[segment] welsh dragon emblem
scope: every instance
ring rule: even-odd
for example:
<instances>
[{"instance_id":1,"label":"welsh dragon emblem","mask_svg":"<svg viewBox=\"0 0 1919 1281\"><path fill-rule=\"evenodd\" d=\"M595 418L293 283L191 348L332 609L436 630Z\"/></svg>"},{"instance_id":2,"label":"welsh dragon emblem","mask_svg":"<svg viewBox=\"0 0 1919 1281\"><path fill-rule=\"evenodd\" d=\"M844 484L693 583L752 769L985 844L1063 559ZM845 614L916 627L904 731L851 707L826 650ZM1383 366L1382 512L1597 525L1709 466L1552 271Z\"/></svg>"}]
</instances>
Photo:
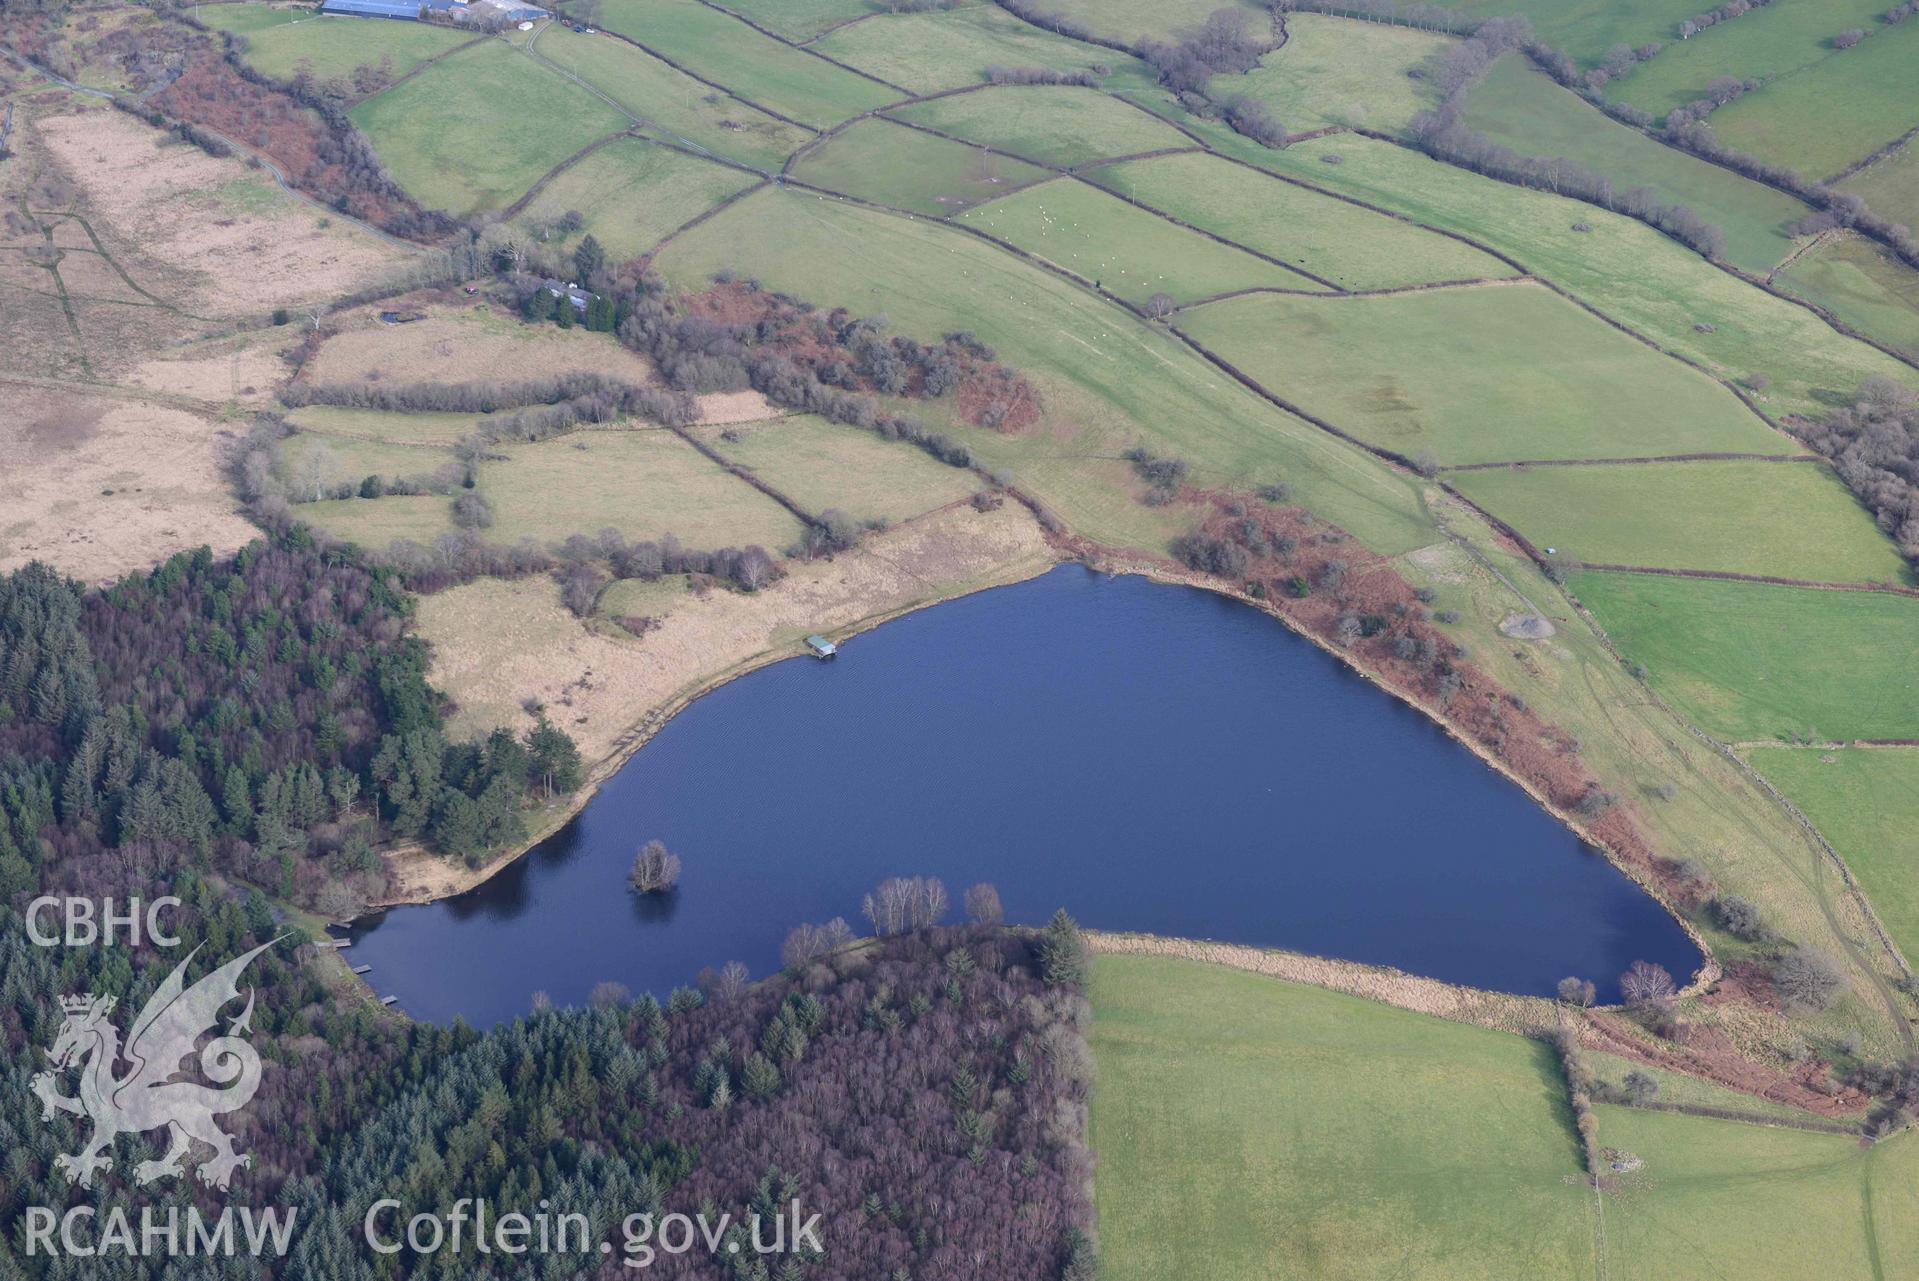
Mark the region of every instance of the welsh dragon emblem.
<instances>
[{"instance_id":1,"label":"welsh dragon emblem","mask_svg":"<svg viewBox=\"0 0 1919 1281\"><path fill-rule=\"evenodd\" d=\"M200 1165L196 1175L206 1185L226 1190L235 1169L252 1166L252 1157L234 1152L233 1140L214 1123L214 1116L234 1112L250 1103L261 1082L261 1060L244 1036L249 1032L255 994L249 988L244 1010L229 1022L228 1030L198 1050L200 1073L223 1089L177 1078L202 1035L215 1030L223 1007L240 996L237 983L244 968L272 942L247 952L187 987L183 977L198 948L177 966L147 1002L123 1044L109 1017L118 1000L113 996L63 996L64 1023L49 1056L53 1068L35 1075L31 1085L43 1104L43 1121L51 1121L57 1111L93 1119L94 1134L78 1154L56 1156L55 1165L72 1183L91 1188L96 1171L112 1168L111 1151L117 1136L167 1128L171 1141L162 1159L139 1162L133 1174L142 1186L182 1173L194 1139L213 1148L214 1156ZM59 1075L74 1067L80 1068L78 1097L58 1093Z\"/></svg>"}]
</instances>

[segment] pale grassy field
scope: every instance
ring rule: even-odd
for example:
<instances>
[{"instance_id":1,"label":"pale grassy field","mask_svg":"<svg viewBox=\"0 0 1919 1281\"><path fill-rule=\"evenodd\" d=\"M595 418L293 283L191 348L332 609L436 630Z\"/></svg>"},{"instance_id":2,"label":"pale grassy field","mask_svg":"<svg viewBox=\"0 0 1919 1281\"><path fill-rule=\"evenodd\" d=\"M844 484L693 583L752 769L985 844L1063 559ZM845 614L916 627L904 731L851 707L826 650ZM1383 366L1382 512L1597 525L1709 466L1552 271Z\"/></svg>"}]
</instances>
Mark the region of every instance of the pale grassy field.
<instances>
[{"instance_id":1,"label":"pale grassy field","mask_svg":"<svg viewBox=\"0 0 1919 1281\"><path fill-rule=\"evenodd\" d=\"M351 293L390 276L412 254L278 190L238 159L218 159L188 145L156 145L165 135L125 114L102 107L38 119L34 126L56 162L75 181L109 248L142 286L189 310L220 315L251 313Z\"/></svg>"},{"instance_id":2,"label":"pale grassy field","mask_svg":"<svg viewBox=\"0 0 1919 1281\"><path fill-rule=\"evenodd\" d=\"M940 463L909 443L886 441L867 431L813 417L795 417L751 426L703 429L700 436L729 460L741 464L813 513L837 507L860 521L877 519L895 523L971 496L982 484L972 473ZM734 440L723 439L722 430L738 437Z\"/></svg>"},{"instance_id":3,"label":"pale grassy field","mask_svg":"<svg viewBox=\"0 0 1919 1281\"><path fill-rule=\"evenodd\" d=\"M363 309L335 321L345 330L328 339L305 369L306 380L317 383L381 380L391 383L422 381L514 381L570 372L593 372L643 385L655 379L652 364L607 334L524 323L517 317L497 312L485 304L430 309L426 319L399 325L381 324L378 307Z\"/></svg>"},{"instance_id":4,"label":"pale grassy field","mask_svg":"<svg viewBox=\"0 0 1919 1281\"><path fill-rule=\"evenodd\" d=\"M227 553L252 540L259 532L241 516L221 468L218 427L207 419L174 407L131 399L10 386L0 395L0 572L39 558L83 582L98 583L204 544Z\"/></svg>"}]
</instances>

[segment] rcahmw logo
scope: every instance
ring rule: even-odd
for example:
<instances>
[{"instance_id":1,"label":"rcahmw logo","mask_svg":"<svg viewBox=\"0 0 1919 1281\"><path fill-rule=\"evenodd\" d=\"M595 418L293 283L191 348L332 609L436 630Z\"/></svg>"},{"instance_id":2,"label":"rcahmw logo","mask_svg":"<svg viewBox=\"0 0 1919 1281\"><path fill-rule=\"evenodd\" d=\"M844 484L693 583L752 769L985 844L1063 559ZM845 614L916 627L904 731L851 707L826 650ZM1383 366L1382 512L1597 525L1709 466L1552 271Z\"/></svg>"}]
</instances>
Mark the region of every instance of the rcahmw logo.
<instances>
[{"instance_id":1,"label":"rcahmw logo","mask_svg":"<svg viewBox=\"0 0 1919 1281\"><path fill-rule=\"evenodd\" d=\"M237 981L248 965L279 938L237 957L188 987L183 977L198 947L169 974L132 1023L124 1042L110 1018L117 998L95 994L61 998L65 1018L48 1057L52 1068L35 1075L31 1087L42 1102L43 1122L63 1112L92 1121L93 1133L77 1153L57 1155L54 1166L74 1185L90 1189L98 1172L111 1169L116 1139L165 1128L170 1141L162 1158L137 1163L133 1180L143 1187L184 1175L195 1141L213 1150L195 1171L202 1184L225 1191L236 1171L253 1164L214 1119L246 1107L260 1087L261 1059L247 1040L256 993L248 988L243 1009L229 1020L225 1033L197 1046L204 1033L217 1032L223 1008L241 996ZM85 1204L59 1215L44 1206L26 1210L27 1253L174 1254L285 1251L297 1213L228 1208L210 1225L196 1208L142 1211L137 1232L123 1209L101 1214ZM182 1062L196 1054L200 1073L212 1086L183 1077ZM61 1093L61 1077L77 1072L77 1094Z\"/></svg>"}]
</instances>

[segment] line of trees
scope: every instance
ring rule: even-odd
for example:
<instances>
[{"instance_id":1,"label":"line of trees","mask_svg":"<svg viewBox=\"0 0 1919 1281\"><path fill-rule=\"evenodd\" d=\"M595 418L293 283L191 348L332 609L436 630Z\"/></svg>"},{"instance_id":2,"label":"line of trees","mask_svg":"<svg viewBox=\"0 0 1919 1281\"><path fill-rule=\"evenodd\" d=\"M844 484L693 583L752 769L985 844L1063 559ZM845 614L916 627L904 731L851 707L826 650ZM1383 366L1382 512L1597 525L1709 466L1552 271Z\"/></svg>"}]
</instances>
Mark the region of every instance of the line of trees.
<instances>
[{"instance_id":1,"label":"line of trees","mask_svg":"<svg viewBox=\"0 0 1919 1281\"><path fill-rule=\"evenodd\" d=\"M1680 39L1685 40L1700 32L1725 21L1729 21L1755 9L1762 8L1770 4L1772 0L1730 0L1716 9L1702 12L1680 22L1676 29Z\"/></svg>"},{"instance_id":2,"label":"line of trees","mask_svg":"<svg viewBox=\"0 0 1919 1281\"><path fill-rule=\"evenodd\" d=\"M1580 199L1644 221L1710 258L1722 257L1727 243L1722 229L1682 204L1662 202L1653 187L1637 186L1618 191L1609 178L1568 157L1531 157L1498 143L1463 122L1465 95L1503 54L1524 49L1538 61L1553 52L1539 45L1524 17L1493 19L1480 24L1473 35L1437 58L1431 77L1445 96L1438 108L1416 114L1409 126L1413 141L1434 158L1492 177ZM1576 74L1576 68L1561 66L1554 73L1564 80Z\"/></svg>"},{"instance_id":3,"label":"line of trees","mask_svg":"<svg viewBox=\"0 0 1919 1281\"><path fill-rule=\"evenodd\" d=\"M673 388L689 391L757 390L773 403L910 442L951 467L971 467L972 453L963 443L885 405L880 396L911 400L958 396L961 416L977 425L1011 430L1038 416L1038 394L1024 377L998 363L994 350L968 331L950 333L934 344L888 333L886 317L857 317L842 309L825 312L723 275L713 295L731 312L748 318L723 321L697 299L669 302L656 282L645 282L623 302L629 312L618 333L623 344L652 358Z\"/></svg>"},{"instance_id":4,"label":"line of trees","mask_svg":"<svg viewBox=\"0 0 1919 1281\"><path fill-rule=\"evenodd\" d=\"M1793 430L1813 449L1831 460L1837 474L1873 514L1879 528L1896 540L1904 557L1919 565L1919 395L1890 378L1876 376L1863 382L1850 403L1822 421L1796 422Z\"/></svg>"}]
</instances>

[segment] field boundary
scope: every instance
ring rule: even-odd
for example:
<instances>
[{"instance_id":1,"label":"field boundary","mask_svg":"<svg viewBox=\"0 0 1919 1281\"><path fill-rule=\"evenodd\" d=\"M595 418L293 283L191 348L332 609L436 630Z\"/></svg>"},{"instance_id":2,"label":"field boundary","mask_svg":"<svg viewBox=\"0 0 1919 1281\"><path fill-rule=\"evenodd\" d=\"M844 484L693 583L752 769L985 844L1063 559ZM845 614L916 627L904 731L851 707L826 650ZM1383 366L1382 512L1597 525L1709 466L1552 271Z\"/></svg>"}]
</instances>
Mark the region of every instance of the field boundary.
<instances>
[{"instance_id":1,"label":"field boundary","mask_svg":"<svg viewBox=\"0 0 1919 1281\"><path fill-rule=\"evenodd\" d=\"M1919 588L1874 582L1849 583L1749 574L1730 571L1643 566L1581 560L1579 566L1592 571L1763 584L1830 591L1883 593L1919 598ZM1823 458L1808 461L1824 462Z\"/></svg>"},{"instance_id":2,"label":"field boundary","mask_svg":"<svg viewBox=\"0 0 1919 1281\"><path fill-rule=\"evenodd\" d=\"M1282 949L1204 940L1175 938L1142 932L1082 930L1090 950L1098 954L1173 957L1320 988L1437 1018L1537 1038L1550 1036L1556 1017L1556 1005L1550 999L1471 988L1385 966Z\"/></svg>"},{"instance_id":3,"label":"field boundary","mask_svg":"<svg viewBox=\"0 0 1919 1281\"><path fill-rule=\"evenodd\" d=\"M601 33L631 45L647 55L696 81L764 114L815 135L823 132L816 127L797 120L747 98L722 83L704 77L636 39L602 27Z\"/></svg>"},{"instance_id":4,"label":"field boundary","mask_svg":"<svg viewBox=\"0 0 1919 1281\"><path fill-rule=\"evenodd\" d=\"M634 136L630 128L608 135L588 144L560 162L536 180L532 186L511 204L501 211L502 221L510 221L521 214L530 203L556 178L580 161L604 147L622 138Z\"/></svg>"},{"instance_id":5,"label":"field boundary","mask_svg":"<svg viewBox=\"0 0 1919 1281\"><path fill-rule=\"evenodd\" d=\"M1321 276L1259 250L1188 222L1137 199L1098 184L1076 169L1066 168L991 145L976 143L932 127L886 117L893 123L955 143L1038 167L1052 173L1056 178L1077 181L1094 190L1118 199L1155 217L1227 247L1240 251L1339 293L1350 292ZM1003 199L1040 185L1033 183L993 198ZM1085 168L1098 168L1118 161L1105 161ZM1183 154L1189 149L1173 149Z\"/></svg>"},{"instance_id":6,"label":"field boundary","mask_svg":"<svg viewBox=\"0 0 1919 1281\"><path fill-rule=\"evenodd\" d=\"M709 0L694 0L701 6L722 14L787 47L808 55L900 94L911 95L913 90L886 80L764 27L750 17ZM879 13L864 16L881 16Z\"/></svg>"},{"instance_id":7,"label":"field boundary","mask_svg":"<svg viewBox=\"0 0 1919 1281\"><path fill-rule=\"evenodd\" d=\"M818 525L818 518L761 477L750 467L729 460L684 427L669 425L668 429L698 453L735 478L743 482L778 504L809 528Z\"/></svg>"},{"instance_id":8,"label":"field boundary","mask_svg":"<svg viewBox=\"0 0 1919 1281\"><path fill-rule=\"evenodd\" d=\"M1438 467L1440 473L1561 466L1600 466L1732 461L1752 461L1774 463L1818 463L1826 461L1816 454L1777 455L1773 454L1727 452L1707 452L1670 455L1603 458L1535 459L1455 464Z\"/></svg>"},{"instance_id":9,"label":"field boundary","mask_svg":"<svg viewBox=\"0 0 1919 1281\"><path fill-rule=\"evenodd\" d=\"M1335 292L1286 289L1270 286L1253 286L1209 296L1173 308L1167 315L1174 315L1232 299L1263 294L1283 296L1316 298L1361 299L1443 290L1538 283L1530 274L1518 276L1467 278L1409 285L1340 290Z\"/></svg>"},{"instance_id":10,"label":"field boundary","mask_svg":"<svg viewBox=\"0 0 1919 1281\"><path fill-rule=\"evenodd\" d=\"M1915 127L1871 154L1833 175L1821 180L1821 186L1832 186L1850 178L1867 168L1891 156L1915 139L1919 139L1919 125Z\"/></svg>"},{"instance_id":11,"label":"field boundary","mask_svg":"<svg viewBox=\"0 0 1919 1281\"><path fill-rule=\"evenodd\" d=\"M775 179L762 177L760 181L730 195L670 231L640 257L640 261L649 263L668 245L680 236L690 231L749 196L775 184ZM668 148L677 151L681 148Z\"/></svg>"},{"instance_id":12,"label":"field boundary","mask_svg":"<svg viewBox=\"0 0 1919 1281\"><path fill-rule=\"evenodd\" d=\"M1799 809L1734 750L1683 715L1641 676L1636 680L1650 704L1661 709L1691 737L1730 764L1740 777L1776 804L1798 828L1816 857L1815 868L1828 862L1837 869L1847 896L1902 976L1914 973L1904 955L1892 940L1846 861ZM1832 934L1880 998L1908 1056L1914 1050L1915 1038L1911 1023L1889 985L1868 961L1864 950L1842 926L1824 887L1802 876L1801 880L1825 919ZM1561 587L1561 593L1613 660L1630 669L1630 665L1596 615L1576 594Z\"/></svg>"}]
</instances>

